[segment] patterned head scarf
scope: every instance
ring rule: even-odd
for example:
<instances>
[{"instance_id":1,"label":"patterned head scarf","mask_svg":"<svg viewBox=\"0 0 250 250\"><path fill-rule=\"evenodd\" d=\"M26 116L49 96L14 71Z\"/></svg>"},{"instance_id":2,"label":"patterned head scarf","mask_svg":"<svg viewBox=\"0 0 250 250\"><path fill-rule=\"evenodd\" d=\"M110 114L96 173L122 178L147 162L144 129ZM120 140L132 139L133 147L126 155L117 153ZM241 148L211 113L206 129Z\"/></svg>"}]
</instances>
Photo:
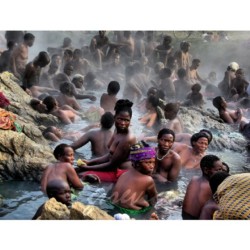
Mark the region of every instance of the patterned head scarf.
<instances>
[{"instance_id":1,"label":"patterned head scarf","mask_svg":"<svg viewBox=\"0 0 250 250\"><path fill-rule=\"evenodd\" d=\"M141 141L131 146L130 150L130 154L129 159L134 162L135 162L148 159L154 158L156 154L155 149L151 147L143 141Z\"/></svg>"}]
</instances>

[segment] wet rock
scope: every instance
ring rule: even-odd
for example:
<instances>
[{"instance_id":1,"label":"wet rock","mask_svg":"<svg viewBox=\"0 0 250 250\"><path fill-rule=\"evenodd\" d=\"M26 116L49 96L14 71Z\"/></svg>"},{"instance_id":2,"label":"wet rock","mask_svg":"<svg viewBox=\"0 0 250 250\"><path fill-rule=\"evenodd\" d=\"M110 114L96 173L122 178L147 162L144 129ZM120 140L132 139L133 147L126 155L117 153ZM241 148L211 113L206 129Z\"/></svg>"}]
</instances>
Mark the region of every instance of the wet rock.
<instances>
[{"instance_id":1,"label":"wet rock","mask_svg":"<svg viewBox=\"0 0 250 250\"><path fill-rule=\"evenodd\" d=\"M41 216L37 219L44 220L68 220L70 217L70 212L66 205L63 204L59 202L57 202L55 198L52 198L46 202L43 208L43 210Z\"/></svg>"},{"instance_id":2,"label":"wet rock","mask_svg":"<svg viewBox=\"0 0 250 250\"><path fill-rule=\"evenodd\" d=\"M90 205L85 205L79 202L74 202L71 208L70 213L70 219L75 220L114 220L114 218L108 214L103 210L102 210L96 206Z\"/></svg>"}]
</instances>

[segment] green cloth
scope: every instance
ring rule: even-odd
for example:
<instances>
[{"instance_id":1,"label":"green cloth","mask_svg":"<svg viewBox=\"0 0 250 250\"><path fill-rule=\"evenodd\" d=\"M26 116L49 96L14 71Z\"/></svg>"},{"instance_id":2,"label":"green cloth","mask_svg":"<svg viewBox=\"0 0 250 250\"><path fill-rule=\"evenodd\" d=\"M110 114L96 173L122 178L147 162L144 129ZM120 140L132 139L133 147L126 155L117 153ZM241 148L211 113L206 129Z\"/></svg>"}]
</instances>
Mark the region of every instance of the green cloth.
<instances>
[{"instance_id":1,"label":"green cloth","mask_svg":"<svg viewBox=\"0 0 250 250\"><path fill-rule=\"evenodd\" d=\"M115 207L122 213L126 213L126 214L134 216L135 215L143 214L149 211L152 207L152 206L145 207L139 210L132 209L126 208L124 208L118 205L111 202L112 201L107 200L107 202L109 205L113 205Z\"/></svg>"}]
</instances>

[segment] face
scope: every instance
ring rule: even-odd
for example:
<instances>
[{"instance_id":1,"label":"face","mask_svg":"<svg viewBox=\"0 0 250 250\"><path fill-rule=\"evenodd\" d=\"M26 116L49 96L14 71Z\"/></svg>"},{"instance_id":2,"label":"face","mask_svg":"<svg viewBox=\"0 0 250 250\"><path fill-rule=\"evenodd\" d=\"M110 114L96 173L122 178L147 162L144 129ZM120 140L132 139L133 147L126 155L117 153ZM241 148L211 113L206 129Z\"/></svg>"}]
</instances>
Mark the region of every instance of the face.
<instances>
[{"instance_id":1,"label":"face","mask_svg":"<svg viewBox=\"0 0 250 250\"><path fill-rule=\"evenodd\" d=\"M207 169L206 172L207 170L207 175L210 177L217 172L222 171L223 171L223 167L224 167L222 162L221 161L217 161L215 162L214 163L212 169Z\"/></svg>"},{"instance_id":2,"label":"face","mask_svg":"<svg viewBox=\"0 0 250 250\"><path fill-rule=\"evenodd\" d=\"M161 152L166 152L170 149L171 149L172 146L174 142L174 139L172 134L165 134L159 139L158 140L158 147Z\"/></svg>"},{"instance_id":3,"label":"face","mask_svg":"<svg viewBox=\"0 0 250 250\"><path fill-rule=\"evenodd\" d=\"M131 118L129 113L126 111L121 111L123 112L119 112L115 117L115 125L118 132L127 132L129 127Z\"/></svg>"},{"instance_id":4,"label":"face","mask_svg":"<svg viewBox=\"0 0 250 250\"><path fill-rule=\"evenodd\" d=\"M71 192L69 187L67 184L67 186L60 188L57 193L55 199L56 197L56 200L68 206L71 205Z\"/></svg>"},{"instance_id":5,"label":"face","mask_svg":"<svg viewBox=\"0 0 250 250\"><path fill-rule=\"evenodd\" d=\"M149 159L143 160L136 164L139 164L140 168L140 172L147 175L151 175L153 172L155 165L155 158L153 158Z\"/></svg>"},{"instance_id":6,"label":"face","mask_svg":"<svg viewBox=\"0 0 250 250\"><path fill-rule=\"evenodd\" d=\"M64 155L63 155L58 159L63 162L67 162L73 165L74 161L74 150L70 147L66 147L64 150Z\"/></svg>"},{"instance_id":7,"label":"face","mask_svg":"<svg viewBox=\"0 0 250 250\"><path fill-rule=\"evenodd\" d=\"M193 142L194 147L199 153L203 153L207 150L208 146L208 139L204 137L199 138L196 142Z\"/></svg>"},{"instance_id":8,"label":"face","mask_svg":"<svg viewBox=\"0 0 250 250\"><path fill-rule=\"evenodd\" d=\"M168 119L172 120L176 115L177 114L174 114L172 110L166 110L168 109L164 110L164 114L166 119Z\"/></svg>"},{"instance_id":9,"label":"face","mask_svg":"<svg viewBox=\"0 0 250 250\"><path fill-rule=\"evenodd\" d=\"M150 96L157 96L157 89L156 88L153 88L149 89L149 90L147 94L148 98Z\"/></svg>"}]
</instances>

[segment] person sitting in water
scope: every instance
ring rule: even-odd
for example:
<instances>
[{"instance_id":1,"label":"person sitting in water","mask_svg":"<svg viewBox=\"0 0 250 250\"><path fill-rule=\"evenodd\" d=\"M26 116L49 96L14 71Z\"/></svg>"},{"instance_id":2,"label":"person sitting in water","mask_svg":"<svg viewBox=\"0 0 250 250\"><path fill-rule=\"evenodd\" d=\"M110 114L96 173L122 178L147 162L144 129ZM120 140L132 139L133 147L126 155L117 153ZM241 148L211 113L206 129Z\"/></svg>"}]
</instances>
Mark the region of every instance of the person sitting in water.
<instances>
[{"instance_id":1,"label":"person sitting in water","mask_svg":"<svg viewBox=\"0 0 250 250\"><path fill-rule=\"evenodd\" d=\"M242 120L243 116L242 110L239 108L236 110L231 110L227 108L227 103L224 98L225 97L219 96L218 96L213 99L213 106L218 109L220 118L226 123L231 124L238 124Z\"/></svg>"},{"instance_id":2,"label":"person sitting in water","mask_svg":"<svg viewBox=\"0 0 250 250\"><path fill-rule=\"evenodd\" d=\"M89 170L83 174L79 174L83 179L90 174L97 176L96 180L100 179L101 181L112 182L116 182L120 175L129 168L131 167L131 163L128 158L130 150L130 146L136 143L136 138L129 128L132 115L132 108L133 103L126 99L121 99L116 102L115 109L115 125L116 129L110 141L108 147L110 152L103 156L89 160L83 160L87 165L79 166L83 170Z\"/></svg>"},{"instance_id":3,"label":"person sitting in water","mask_svg":"<svg viewBox=\"0 0 250 250\"><path fill-rule=\"evenodd\" d=\"M181 158L181 164L183 168L188 169L192 169L199 168L200 166L200 161L203 156L205 156L208 146L211 141L209 135L206 133L202 132L198 132L198 133L193 134L190 140L191 144L191 146L185 145L187 144L182 144L182 147L174 147L173 150L179 154Z\"/></svg>"},{"instance_id":4,"label":"person sitting in water","mask_svg":"<svg viewBox=\"0 0 250 250\"><path fill-rule=\"evenodd\" d=\"M70 124L80 119L80 115L82 115L71 107L67 105L62 105L64 106L60 107L59 108L57 100L53 97L52 96L48 96L44 98L43 102L46 106L47 110L48 113L53 115L57 117L62 123L66 124Z\"/></svg>"},{"instance_id":5,"label":"person sitting in water","mask_svg":"<svg viewBox=\"0 0 250 250\"><path fill-rule=\"evenodd\" d=\"M113 134L113 130L112 132L111 129L114 123L114 117L112 113L111 112L107 112L102 115L101 120L100 119L101 128L95 129L96 130L91 130L81 136L77 141L73 142L70 146L75 150L86 145L89 141L91 144L91 149L93 156L98 157L102 156L108 153L109 151L108 144Z\"/></svg>"},{"instance_id":6,"label":"person sitting in water","mask_svg":"<svg viewBox=\"0 0 250 250\"><path fill-rule=\"evenodd\" d=\"M226 178L230 176L230 175L228 172L224 171L219 171L212 175L210 179L209 180L209 184L213 195L211 199L208 200L202 208L199 219L202 220L211 220L213 219L213 215L215 211L219 210L219 206L218 205L213 197L215 194L218 187Z\"/></svg>"},{"instance_id":7,"label":"person sitting in water","mask_svg":"<svg viewBox=\"0 0 250 250\"><path fill-rule=\"evenodd\" d=\"M202 176L194 176L189 183L186 190L185 196L183 201L182 212L182 218L185 220L190 220L199 219L202 208L207 201L212 198L212 193L211 189L209 185L209 180L213 174L219 171L223 171L223 164L221 160L217 156L213 155L206 155L201 159L200 163L200 167L202 172Z\"/></svg>"},{"instance_id":8,"label":"person sitting in water","mask_svg":"<svg viewBox=\"0 0 250 250\"><path fill-rule=\"evenodd\" d=\"M111 199L112 203L123 211L124 207L128 213L131 210L138 210L142 212L149 210L157 201L157 192L154 181L151 175L152 175L155 165L155 152L154 148L149 147L149 145L142 141L131 147L129 159L131 160L133 167L131 168L125 173L120 176L112 191Z\"/></svg>"},{"instance_id":9,"label":"person sitting in water","mask_svg":"<svg viewBox=\"0 0 250 250\"><path fill-rule=\"evenodd\" d=\"M49 181L46 188L46 192L49 199L51 198L55 198L57 202L59 202L69 207L71 206L71 192L69 184L65 181L61 179L55 179L50 181ZM32 219L33 220L39 219L39 218L42 214L44 207L45 203L40 206L35 214Z\"/></svg>"},{"instance_id":10,"label":"person sitting in water","mask_svg":"<svg viewBox=\"0 0 250 250\"><path fill-rule=\"evenodd\" d=\"M201 89L201 86L198 82L191 87L191 92L186 96L186 100L181 104L184 106L201 106L205 103L203 97L204 96L200 93Z\"/></svg>"},{"instance_id":11,"label":"person sitting in water","mask_svg":"<svg viewBox=\"0 0 250 250\"><path fill-rule=\"evenodd\" d=\"M114 110L115 104L117 100L117 95L120 89L120 85L119 82L115 81L110 81L107 88L107 93L103 93L101 96L100 101L100 106L103 108L105 112L109 112L114 113Z\"/></svg>"},{"instance_id":12,"label":"person sitting in water","mask_svg":"<svg viewBox=\"0 0 250 250\"><path fill-rule=\"evenodd\" d=\"M76 172L74 168L73 169L74 157L74 151L69 145L65 144L60 144L54 149L53 153L58 162L50 164L47 166L43 173L41 181L41 188L44 193L46 193L46 189L49 182L53 180L58 180L56 179L62 180L68 183L72 187L79 190L83 189L83 185Z\"/></svg>"},{"instance_id":13,"label":"person sitting in water","mask_svg":"<svg viewBox=\"0 0 250 250\"><path fill-rule=\"evenodd\" d=\"M156 149L156 163L155 174L153 175L154 179L160 182L166 182L170 181L170 182L174 181L178 178L181 167L181 159L179 155L171 149L175 139L175 132L169 129L165 128L161 130L160 130L158 134L158 145Z\"/></svg>"}]
</instances>

